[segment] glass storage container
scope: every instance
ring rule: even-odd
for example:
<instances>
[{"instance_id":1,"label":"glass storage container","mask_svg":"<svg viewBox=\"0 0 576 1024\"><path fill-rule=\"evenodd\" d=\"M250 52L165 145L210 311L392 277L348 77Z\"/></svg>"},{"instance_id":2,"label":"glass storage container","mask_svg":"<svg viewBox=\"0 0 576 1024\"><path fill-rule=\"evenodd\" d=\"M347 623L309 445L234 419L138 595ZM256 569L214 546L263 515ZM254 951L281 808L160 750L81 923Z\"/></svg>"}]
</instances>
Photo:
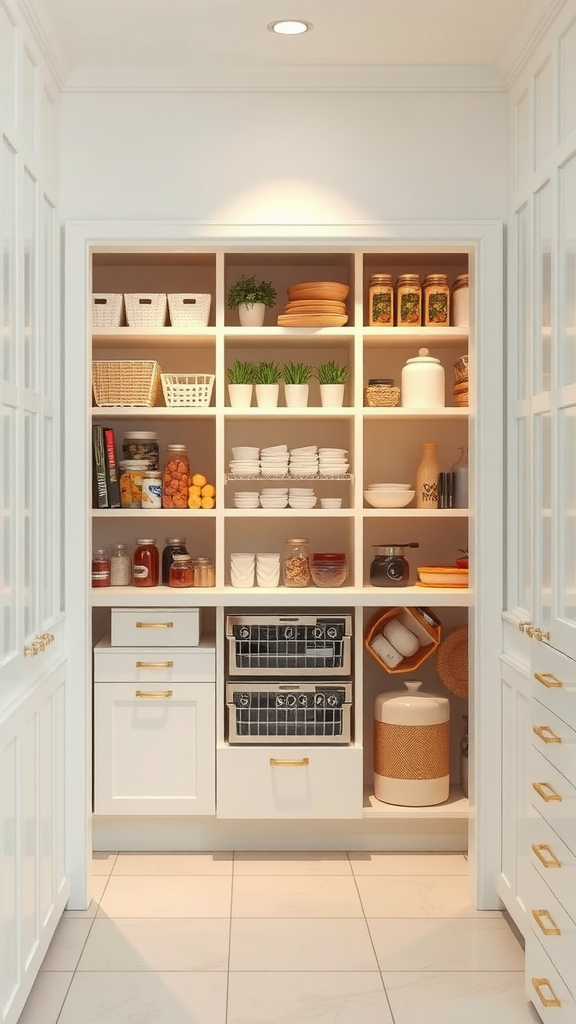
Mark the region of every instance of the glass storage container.
<instances>
[{"instance_id":1,"label":"glass storage container","mask_svg":"<svg viewBox=\"0 0 576 1024\"><path fill-rule=\"evenodd\" d=\"M162 474L158 471L147 470L143 475L142 480L142 509L160 509L162 506Z\"/></svg>"},{"instance_id":2,"label":"glass storage container","mask_svg":"<svg viewBox=\"0 0 576 1024\"><path fill-rule=\"evenodd\" d=\"M446 274L430 274L423 281L423 298L424 326L449 326L450 291Z\"/></svg>"},{"instance_id":3,"label":"glass storage container","mask_svg":"<svg viewBox=\"0 0 576 1024\"><path fill-rule=\"evenodd\" d=\"M313 553L310 567L312 580L316 586L323 587L338 587L343 585L348 575L348 565L346 553Z\"/></svg>"},{"instance_id":4,"label":"glass storage container","mask_svg":"<svg viewBox=\"0 0 576 1024\"><path fill-rule=\"evenodd\" d=\"M193 587L215 587L215 566L213 558L203 557L195 557L192 559L193 579Z\"/></svg>"},{"instance_id":5,"label":"glass storage container","mask_svg":"<svg viewBox=\"0 0 576 1024\"><path fill-rule=\"evenodd\" d=\"M147 462L151 470L159 470L159 451L158 434L154 432L140 431L130 431L123 434L122 449L124 458L128 460L143 460Z\"/></svg>"},{"instance_id":6,"label":"glass storage container","mask_svg":"<svg viewBox=\"0 0 576 1024\"><path fill-rule=\"evenodd\" d=\"M310 581L310 568L308 538L303 538L287 539L283 557L283 582L286 587L306 587Z\"/></svg>"},{"instance_id":7,"label":"glass storage container","mask_svg":"<svg viewBox=\"0 0 576 1024\"><path fill-rule=\"evenodd\" d=\"M93 552L91 573L92 587L100 588L101 587L108 587L111 585L110 564L110 558L107 549L97 549Z\"/></svg>"},{"instance_id":8,"label":"glass storage container","mask_svg":"<svg viewBox=\"0 0 576 1024\"><path fill-rule=\"evenodd\" d=\"M397 326L409 326L413 327L421 325L422 290L419 276L412 274L403 274L398 277L396 288Z\"/></svg>"},{"instance_id":9,"label":"glass storage container","mask_svg":"<svg viewBox=\"0 0 576 1024\"><path fill-rule=\"evenodd\" d=\"M394 291L391 274L373 274L369 279L369 326L394 326Z\"/></svg>"},{"instance_id":10,"label":"glass storage container","mask_svg":"<svg viewBox=\"0 0 576 1024\"><path fill-rule=\"evenodd\" d=\"M169 572L169 578L168 585L171 587L180 588L193 586L194 572L190 555L186 554L174 554Z\"/></svg>"},{"instance_id":11,"label":"glass storage container","mask_svg":"<svg viewBox=\"0 0 576 1024\"><path fill-rule=\"evenodd\" d=\"M186 444L172 444L167 446L166 450L163 470L162 493L162 508L178 508L183 509L187 508L190 468Z\"/></svg>"},{"instance_id":12,"label":"glass storage container","mask_svg":"<svg viewBox=\"0 0 576 1024\"><path fill-rule=\"evenodd\" d=\"M110 580L111 586L129 586L132 582L132 560L125 544L112 544L110 563Z\"/></svg>"},{"instance_id":13,"label":"glass storage container","mask_svg":"<svg viewBox=\"0 0 576 1024\"><path fill-rule=\"evenodd\" d=\"M137 539L133 562L133 585L140 587L150 587L157 586L159 582L159 554L154 538L147 539Z\"/></svg>"},{"instance_id":14,"label":"glass storage container","mask_svg":"<svg viewBox=\"0 0 576 1024\"><path fill-rule=\"evenodd\" d=\"M122 508L142 508L142 486L144 473L149 469L149 463L144 460L121 460L119 464L120 468L120 496Z\"/></svg>"},{"instance_id":15,"label":"glass storage container","mask_svg":"<svg viewBox=\"0 0 576 1024\"><path fill-rule=\"evenodd\" d=\"M162 553L162 584L167 586L169 582L169 576L170 568L174 555L179 554L188 554L185 538L167 538L165 542L165 546Z\"/></svg>"}]
</instances>

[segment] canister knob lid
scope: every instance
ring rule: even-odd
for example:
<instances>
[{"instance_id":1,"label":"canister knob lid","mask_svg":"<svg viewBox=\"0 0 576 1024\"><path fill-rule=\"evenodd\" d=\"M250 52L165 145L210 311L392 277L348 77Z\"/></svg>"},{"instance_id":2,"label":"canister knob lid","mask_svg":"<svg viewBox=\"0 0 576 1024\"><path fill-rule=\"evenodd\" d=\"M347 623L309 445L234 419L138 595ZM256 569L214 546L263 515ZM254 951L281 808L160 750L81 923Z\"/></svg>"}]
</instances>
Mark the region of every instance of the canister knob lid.
<instances>
[{"instance_id":1,"label":"canister knob lid","mask_svg":"<svg viewBox=\"0 0 576 1024\"><path fill-rule=\"evenodd\" d=\"M429 355L429 348L423 347L418 350L418 356L411 358L407 360L407 364L422 363L434 363L439 364L440 360L434 357Z\"/></svg>"}]
</instances>

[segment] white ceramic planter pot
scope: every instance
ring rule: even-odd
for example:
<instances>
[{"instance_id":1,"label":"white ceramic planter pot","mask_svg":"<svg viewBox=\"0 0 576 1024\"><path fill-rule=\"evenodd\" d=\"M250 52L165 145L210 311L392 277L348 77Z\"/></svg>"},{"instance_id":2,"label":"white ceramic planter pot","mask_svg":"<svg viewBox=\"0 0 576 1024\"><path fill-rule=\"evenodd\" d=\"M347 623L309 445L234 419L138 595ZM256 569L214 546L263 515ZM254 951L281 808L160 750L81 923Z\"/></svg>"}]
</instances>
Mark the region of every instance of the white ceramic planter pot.
<instances>
[{"instance_id":1,"label":"white ceramic planter pot","mask_svg":"<svg viewBox=\"0 0 576 1024\"><path fill-rule=\"evenodd\" d=\"M234 408L249 408L251 405L253 386L252 384L232 384L228 383L228 390L230 402L230 406Z\"/></svg>"},{"instance_id":2,"label":"white ceramic planter pot","mask_svg":"<svg viewBox=\"0 0 576 1024\"><path fill-rule=\"evenodd\" d=\"M284 383L284 390L286 407L302 408L307 407L309 392L309 384L294 384Z\"/></svg>"},{"instance_id":3,"label":"white ceramic planter pot","mask_svg":"<svg viewBox=\"0 0 576 1024\"><path fill-rule=\"evenodd\" d=\"M344 394L345 384L320 384L321 406L332 408L342 407L344 398Z\"/></svg>"},{"instance_id":4,"label":"white ceramic planter pot","mask_svg":"<svg viewBox=\"0 0 576 1024\"><path fill-rule=\"evenodd\" d=\"M265 311L266 307L264 303L256 303L249 305L241 304L238 308L239 321L241 326L255 327L264 325Z\"/></svg>"},{"instance_id":5,"label":"white ceramic planter pot","mask_svg":"<svg viewBox=\"0 0 576 1024\"><path fill-rule=\"evenodd\" d=\"M272 408L277 407L279 396L279 384L256 384L255 387L257 403L258 407L267 408Z\"/></svg>"}]
</instances>

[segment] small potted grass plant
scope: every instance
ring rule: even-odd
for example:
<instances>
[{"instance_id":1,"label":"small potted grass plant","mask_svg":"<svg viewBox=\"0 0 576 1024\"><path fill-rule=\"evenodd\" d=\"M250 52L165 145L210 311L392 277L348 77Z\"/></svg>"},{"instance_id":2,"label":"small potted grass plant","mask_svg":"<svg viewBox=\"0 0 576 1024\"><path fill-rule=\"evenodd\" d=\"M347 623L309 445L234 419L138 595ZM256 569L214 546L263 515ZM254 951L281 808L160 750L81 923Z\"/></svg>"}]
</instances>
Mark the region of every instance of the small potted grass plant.
<instances>
[{"instance_id":1,"label":"small potted grass plant","mask_svg":"<svg viewBox=\"0 0 576 1024\"><path fill-rule=\"evenodd\" d=\"M345 386L349 376L349 372L346 366L337 364L333 359L317 367L316 375L320 385L321 403L322 407L328 407L337 408L343 405Z\"/></svg>"},{"instance_id":2,"label":"small potted grass plant","mask_svg":"<svg viewBox=\"0 0 576 1024\"><path fill-rule=\"evenodd\" d=\"M272 361L262 361L256 365L254 372L254 379L257 403L258 407L263 407L272 408L278 406L279 388L279 384L282 377L282 370L279 364Z\"/></svg>"},{"instance_id":3,"label":"small potted grass plant","mask_svg":"<svg viewBox=\"0 0 576 1024\"><path fill-rule=\"evenodd\" d=\"M230 286L227 296L227 304L230 309L237 309L241 326L263 326L266 308L273 308L275 304L277 293L271 282L257 279L256 274L249 277L244 277Z\"/></svg>"},{"instance_id":4,"label":"small potted grass plant","mask_svg":"<svg viewBox=\"0 0 576 1024\"><path fill-rule=\"evenodd\" d=\"M240 408L248 408L251 404L255 369L255 365L251 362L236 359L227 371L228 381L228 390L231 407Z\"/></svg>"},{"instance_id":5,"label":"small potted grass plant","mask_svg":"<svg viewBox=\"0 0 576 1024\"><path fill-rule=\"evenodd\" d=\"M309 381L312 375L313 368L309 365L301 362L289 362L283 366L284 391L286 407L306 407L308 403L309 387Z\"/></svg>"}]
</instances>

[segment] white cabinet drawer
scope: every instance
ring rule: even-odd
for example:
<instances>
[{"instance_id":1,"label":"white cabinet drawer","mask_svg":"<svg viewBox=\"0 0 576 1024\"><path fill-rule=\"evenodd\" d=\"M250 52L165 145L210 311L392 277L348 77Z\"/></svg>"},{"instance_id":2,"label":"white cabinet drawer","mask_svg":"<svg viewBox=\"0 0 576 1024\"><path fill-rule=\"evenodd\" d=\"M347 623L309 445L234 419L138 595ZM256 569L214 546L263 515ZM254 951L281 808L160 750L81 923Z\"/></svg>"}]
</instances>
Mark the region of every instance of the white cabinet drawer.
<instances>
[{"instance_id":1,"label":"white cabinet drawer","mask_svg":"<svg viewBox=\"0 0 576 1024\"><path fill-rule=\"evenodd\" d=\"M199 646L192 648L147 648L144 652L141 647L111 647L109 636L100 641L94 649L94 682L133 682L139 684L147 682L169 683L184 682L215 682L215 650L213 638L203 638Z\"/></svg>"},{"instance_id":2,"label":"white cabinet drawer","mask_svg":"<svg viewBox=\"0 0 576 1024\"><path fill-rule=\"evenodd\" d=\"M534 934L530 931L526 937L525 988L527 999L533 1003L544 1024L573 1024L576 1019L576 1002L571 992Z\"/></svg>"},{"instance_id":3,"label":"white cabinet drawer","mask_svg":"<svg viewBox=\"0 0 576 1024\"><path fill-rule=\"evenodd\" d=\"M215 687L208 683L183 683L162 687L157 684L143 684L138 688L132 683L94 683L94 812L103 815L205 815L215 813Z\"/></svg>"},{"instance_id":4,"label":"white cabinet drawer","mask_svg":"<svg viewBox=\"0 0 576 1024\"><path fill-rule=\"evenodd\" d=\"M535 748L549 761L570 781L576 783L576 732L566 723L538 701L532 700L532 742Z\"/></svg>"},{"instance_id":5,"label":"white cabinet drawer","mask_svg":"<svg viewBox=\"0 0 576 1024\"><path fill-rule=\"evenodd\" d=\"M576 662L545 644L535 644L531 655L531 664L533 673L532 686L532 695L572 728L576 729Z\"/></svg>"},{"instance_id":6,"label":"white cabinet drawer","mask_svg":"<svg viewBox=\"0 0 576 1024\"><path fill-rule=\"evenodd\" d=\"M221 818L293 818L297 819L316 818L333 819L362 817L362 749L351 747L344 749L276 746L264 748L222 748L217 751L217 815Z\"/></svg>"},{"instance_id":7,"label":"white cabinet drawer","mask_svg":"<svg viewBox=\"0 0 576 1024\"><path fill-rule=\"evenodd\" d=\"M576 852L576 788L534 748L531 755L531 800L533 805L570 849Z\"/></svg>"},{"instance_id":8,"label":"white cabinet drawer","mask_svg":"<svg viewBox=\"0 0 576 1024\"><path fill-rule=\"evenodd\" d=\"M560 974L572 987L576 987L576 924L537 871L533 869L530 874L527 893L528 904L527 909L529 922L535 934Z\"/></svg>"},{"instance_id":9,"label":"white cabinet drawer","mask_svg":"<svg viewBox=\"0 0 576 1024\"><path fill-rule=\"evenodd\" d=\"M111 608L111 646L116 647L193 647L199 645L200 633L200 608L169 608Z\"/></svg>"},{"instance_id":10,"label":"white cabinet drawer","mask_svg":"<svg viewBox=\"0 0 576 1024\"><path fill-rule=\"evenodd\" d=\"M553 829L540 815L536 813L530 821L531 838L530 851L530 862L571 916L576 920L576 857L559 837Z\"/></svg>"}]
</instances>

